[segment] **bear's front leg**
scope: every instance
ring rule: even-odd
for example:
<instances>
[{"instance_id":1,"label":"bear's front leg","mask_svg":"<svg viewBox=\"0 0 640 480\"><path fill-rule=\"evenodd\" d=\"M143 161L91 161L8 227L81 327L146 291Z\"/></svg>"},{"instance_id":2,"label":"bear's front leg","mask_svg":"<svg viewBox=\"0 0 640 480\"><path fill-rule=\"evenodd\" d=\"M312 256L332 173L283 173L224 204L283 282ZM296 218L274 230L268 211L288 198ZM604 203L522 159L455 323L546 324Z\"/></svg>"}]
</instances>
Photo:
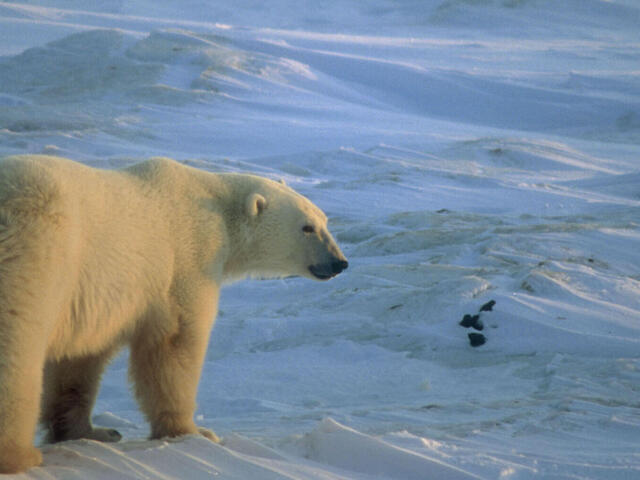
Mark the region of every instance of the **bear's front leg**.
<instances>
[{"instance_id":1,"label":"bear's front leg","mask_svg":"<svg viewBox=\"0 0 640 480\"><path fill-rule=\"evenodd\" d=\"M211 328L217 309L217 291L206 289L206 293L190 304L180 306L173 319L150 318L136 334L131 345L130 374L135 384L135 392L141 408L151 424L151 438L172 437L199 433L214 441L219 441L217 436L211 431L197 428L193 419L196 407L196 394ZM172 325L168 332L160 326Z\"/></svg>"}]
</instances>

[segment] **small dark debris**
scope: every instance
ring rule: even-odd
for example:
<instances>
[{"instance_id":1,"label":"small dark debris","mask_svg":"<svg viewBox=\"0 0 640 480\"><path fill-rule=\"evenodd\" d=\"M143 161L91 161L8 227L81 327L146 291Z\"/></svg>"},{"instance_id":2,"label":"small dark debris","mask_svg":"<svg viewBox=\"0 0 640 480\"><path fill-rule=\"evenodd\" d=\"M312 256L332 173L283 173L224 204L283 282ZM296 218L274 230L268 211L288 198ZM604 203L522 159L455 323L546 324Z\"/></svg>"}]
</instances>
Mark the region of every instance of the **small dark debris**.
<instances>
[{"instance_id":1,"label":"small dark debris","mask_svg":"<svg viewBox=\"0 0 640 480\"><path fill-rule=\"evenodd\" d=\"M436 213L441 214L450 213L450 210L446 209L447 208L444 208L437 210Z\"/></svg>"},{"instance_id":2,"label":"small dark debris","mask_svg":"<svg viewBox=\"0 0 640 480\"><path fill-rule=\"evenodd\" d=\"M389 310L394 310L403 306L403 304L398 304L394 305L390 307L389 306Z\"/></svg>"},{"instance_id":3,"label":"small dark debris","mask_svg":"<svg viewBox=\"0 0 640 480\"><path fill-rule=\"evenodd\" d=\"M480 312L487 311L492 311L493 307L496 303L496 301L494 300L490 300L490 301L481 306L480 311L479 309Z\"/></svg>"},{"instance_id":4,"label":"small dark debris","mask_svg":"<svg viewBox=\"0 0 640 480\"><path fill-rule=\"evenodd\" d=\"M464 326L462 327L467 328L471 327L471 326L473 322L473 318L471 315L467 314L465 314L463 318L459 323L459 325Z\"/></svg>"},{"instance_id":5,"label":"small dark debris","mask_svg":"<svg viewBox=\"0 0 640 480\"><path fill-rule=\"evenodd\" d=\"M484 335L483 334L475 333L468 333L469 340L472 347L477 347L482 345L486 343L486 339Z\"/></svg>"},{"instance_id":6,"label":"small dark debris","mask_svg":"<svg viewBox=\"0 0 640 480\"><path fill-rule=\"evenodd\" d=\"M466 314L463 318L458 324L466 328L473 328L480 331L484 329L484 323L480 320L479 315L473 315Z\"/></svg>"}]
</instances>

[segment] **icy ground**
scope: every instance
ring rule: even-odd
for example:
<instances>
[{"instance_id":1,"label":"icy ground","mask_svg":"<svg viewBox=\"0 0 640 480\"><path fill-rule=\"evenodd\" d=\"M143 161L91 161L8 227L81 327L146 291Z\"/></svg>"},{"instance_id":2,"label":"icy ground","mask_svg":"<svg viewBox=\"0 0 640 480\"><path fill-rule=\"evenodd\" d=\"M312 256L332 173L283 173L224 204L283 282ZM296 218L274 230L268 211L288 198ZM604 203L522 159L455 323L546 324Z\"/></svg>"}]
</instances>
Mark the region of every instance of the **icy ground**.
<instances>
[{"instance_id":1,"label":"icy ground","mask_svg":"<svg viewBox=\"0 0 640 480\"><path fill-rule=\"evenodd\" d=\"M330 224L350 261L349 270L328 284L299 280L244 282L223 290L220 315L213 333L199 393L198 423L216 430L225 440L221 447L196 436L171 442L144 440L148 428L130 395L126 379L126 353L116 359L105 377L95 411L95 423L118 428L126 437L119 445L82 441L44 447L44 465L19 478L49 479L468 479L638 479L640 468L640 2L631 0L446 0L295 1L27 0L0 3L0 153L54 153L100 167L115 168L159 154L211 171L249 171L285 180L328 212ZM482 333L457 325L465 314L475 314L488 300L496 300L493 310L481 313ZM487 343L473 349L466 334L483 333Z\"/></svg>"}]
</instances>

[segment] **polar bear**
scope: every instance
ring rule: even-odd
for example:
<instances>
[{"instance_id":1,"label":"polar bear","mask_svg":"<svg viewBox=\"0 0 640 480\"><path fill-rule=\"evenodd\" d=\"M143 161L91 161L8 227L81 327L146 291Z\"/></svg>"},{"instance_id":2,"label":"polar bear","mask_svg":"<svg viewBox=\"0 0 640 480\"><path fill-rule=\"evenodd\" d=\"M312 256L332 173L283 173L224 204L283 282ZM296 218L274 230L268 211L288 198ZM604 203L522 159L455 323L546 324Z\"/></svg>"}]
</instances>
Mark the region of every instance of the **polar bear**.
<instances>
[{"instance_id":1,"label":"polar bear","mask_svg":"<svg viewBox=\"0 0 640 480\"><path fill-rule=\"evenodd\" d=\"M220 286L247 276L264 277L300 276L327 281L349 265L327 228L327 218L318 207L283 184L253 175L204 172L164 158L151 159L122 170L98 170L63 158L44 156L13 156L0 161L0 472L19 472L41 463L42 457L33 440L38 421L46 428L48 441L87 438L114 442L121 437L115 430L93 428L89 419L103 368L119 348L130 346L130 375L137 400L151 427L151 438L170 437L199 432L215 441L215 434L194 425L196 391L210 331L216 315Z\"/></svg>"}]
</instances>

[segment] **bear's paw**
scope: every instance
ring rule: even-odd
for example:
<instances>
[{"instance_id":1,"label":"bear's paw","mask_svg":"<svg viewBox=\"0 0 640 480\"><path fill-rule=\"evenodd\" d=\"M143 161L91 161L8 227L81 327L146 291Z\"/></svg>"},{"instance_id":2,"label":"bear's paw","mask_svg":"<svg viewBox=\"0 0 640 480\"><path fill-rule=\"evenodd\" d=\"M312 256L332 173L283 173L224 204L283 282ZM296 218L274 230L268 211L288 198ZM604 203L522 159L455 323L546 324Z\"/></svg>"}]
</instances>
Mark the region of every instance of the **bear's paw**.
<instances>
[{"instance_id":1,"label":"bear's paw","mask_svg":"<svg viewBox=\"0 0 640 480\"><path fill-rule=\"evenodd\" d=\"M21 447L16 445L0 445L0 474L10 474L23 472L32 467L40 465L42 462L42 455L39 449L32 446L25 446Z\"/></svg>"}]
</instances>

